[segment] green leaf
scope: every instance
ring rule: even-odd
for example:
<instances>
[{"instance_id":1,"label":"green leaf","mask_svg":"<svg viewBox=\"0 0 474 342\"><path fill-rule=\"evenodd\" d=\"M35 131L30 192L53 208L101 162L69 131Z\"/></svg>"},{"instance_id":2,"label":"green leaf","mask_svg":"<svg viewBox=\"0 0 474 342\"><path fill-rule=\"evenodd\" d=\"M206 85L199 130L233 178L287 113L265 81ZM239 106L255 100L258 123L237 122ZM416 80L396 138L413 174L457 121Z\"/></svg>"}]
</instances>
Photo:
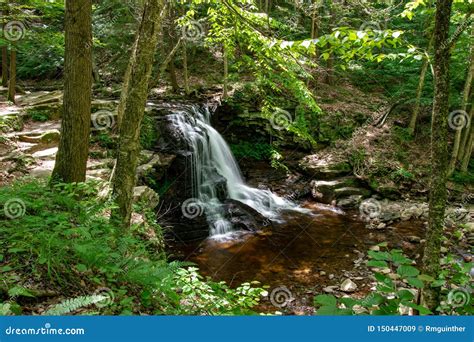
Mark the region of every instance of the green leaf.
<instances>
[{"instance_id":1,"label":"green leaf","mask_svg":"<svg viewBox=\"0 0 474 342\"><path fill-rule=\"evenodd\" d=\"M424 274L419 274L418 276L418 280L419 279L426 282L434 282L435 280L434 278L428 275Z\"/></svg>"},{"instance_id":2,"label":"green leaf","mask_svg":"<svg viewBox=\"0 0 474 342\"><path fill-rule=\"evenodd\" d=\"M401 277L405 278L410 277L414 277L418 275L420 273L419 270L412 266L402 265L400 265L397 270L397 272Z\"/></svg>"},{"instance_id":3,"label":"green leaf","mask_svg":"<svg viewBox=\"0 0 474 342\"><path fill-rule=\"evenodd\" d=\"M398 291L398 297L403 301L410 301L414 299L414 296L412 292L408 290L403 289L403 290Z\"/></svg>"},{"instance_id":4,"label":"green leaf","mask_svg":"<svg viewBox=\"0 0 474 342\"><path fill-rule=\"evenodd\" d=\"M438 279L440 280L436 280L431 283L431 287L440 287L445 285L446 281L442 279Z\"/></svg>"},{"instance_id":5,"label":"green leaf","mask_svg":"<svg viewBox=\"0 0 474 342\"><path fill-rule=\"evenodd\" d=\"M378 260L383 260L388 261L390 258L390 254L386 252L372 251L368 251L368 255L373 259Z\"/></svg>"},{"instance_id":6,"label":"green leaf","mask_svg":"<svg viewBox=\"0 0 474 342\"><path fill-rule=\"evenodd\" d=\"M8 295L11 297L17 297L21 296L26 297L35 297L29 290L21 286L14 286L8 290Z\"/></svg>"},{"instance_id":7,"label":"green leaf","mask_svg":"<svg viewBox=\"0 0 474 342\"><path fill-rule=\"evenodd\" d=\"M417 288L422 288L424 287L424 283L423 281L419 279L414 277L409 277L411 278L406 278L407 282L411 285Z\"/></svg>"},{"instance_id":8,"label":"green leaf","mask_svg":"<svg viewBox=\"0 0 474 342\"><path fill-rule=\"evenodd\" d=\"M323 306L331 306L335 307L337 304L337 300L333 295L321 294L323 295L319 295L314 298L314 303Z\"/></svg>"},{"instance_id":9,"label":"green leaf","mask_svg":"<svg viewBox=\"0 0 474 342\"><path fill-rule=\"evenodd\" d=\"M421 314L426 315L432 314L432 312L427 308L423 306L419 305L415 303L410 302L408 303L404 303L404 305L405 305L412 308L416 310Z\"/></svg>"},{"instance_id":10,"label":"green leaf","mask_svg":"<svg viewBox=\"0 0 474 342\"><path fill-rule=\"evenodd\" d=\"M385 261L381 260L371 260L367 262L367 266L371 267L386 268L388 267L388 265Z\"/></svg>"},{"instance_id":11,"label":"green leaf","mask_svg":"<svg viewBox=\"0 0 474 342\"><path fill-rule=\"evenodd\" d=\"M76 264L76 267L77 271L81 272L85 272L87 270L87 266L83 264Z\"/></svg>"}]
</instances>

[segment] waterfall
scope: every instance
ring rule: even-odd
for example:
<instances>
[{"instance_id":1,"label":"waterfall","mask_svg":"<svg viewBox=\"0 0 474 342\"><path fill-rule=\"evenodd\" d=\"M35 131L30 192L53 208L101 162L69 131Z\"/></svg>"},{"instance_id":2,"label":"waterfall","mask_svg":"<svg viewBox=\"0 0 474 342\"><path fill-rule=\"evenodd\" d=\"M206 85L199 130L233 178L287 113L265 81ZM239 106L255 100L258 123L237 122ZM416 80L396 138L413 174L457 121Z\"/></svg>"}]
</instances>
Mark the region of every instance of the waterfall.
<instances>
[{"instance_id":1,"label":"waterfall","mask_svg":"<svg viewBox=\"0 0 474 342\"><path fill-rule=\"evenodd\" d=\"M211 126L209 109L192 106L168 116L172 125L180 131L189 146L192 153L190 157L191 161L193 195L205 213L210 227L211 236L225 234L232 231L232 224L226 219L222 203L218 197L218 178L224 177L227 197L239 201L251 207L267 218L273 220L278 220L280 210L299 209L296 205L290 201L274 194L271 191L253 188L245 184L239 167L228 145L220 133Z\"/></svg>"}]
</instances>

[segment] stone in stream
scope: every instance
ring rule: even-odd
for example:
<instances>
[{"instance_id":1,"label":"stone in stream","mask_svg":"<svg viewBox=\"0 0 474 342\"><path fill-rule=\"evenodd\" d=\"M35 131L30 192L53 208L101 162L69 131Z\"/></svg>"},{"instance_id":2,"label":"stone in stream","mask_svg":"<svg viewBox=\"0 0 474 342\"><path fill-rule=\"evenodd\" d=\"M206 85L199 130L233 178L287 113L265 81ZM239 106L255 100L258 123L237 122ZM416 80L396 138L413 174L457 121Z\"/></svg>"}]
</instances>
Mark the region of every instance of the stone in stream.
<instances>
[{"instance_id":1,"label":"stone in stream","mask_svg":"<svg viewBox=\"0 0 474 342\"><path fill-rule=\"evenodd\" d=\"M348 278L342 282L340 286L341 291L346 292L354 292L357 288L357 284L356 284L350 279Z\"/></svg>"}]
</instances>

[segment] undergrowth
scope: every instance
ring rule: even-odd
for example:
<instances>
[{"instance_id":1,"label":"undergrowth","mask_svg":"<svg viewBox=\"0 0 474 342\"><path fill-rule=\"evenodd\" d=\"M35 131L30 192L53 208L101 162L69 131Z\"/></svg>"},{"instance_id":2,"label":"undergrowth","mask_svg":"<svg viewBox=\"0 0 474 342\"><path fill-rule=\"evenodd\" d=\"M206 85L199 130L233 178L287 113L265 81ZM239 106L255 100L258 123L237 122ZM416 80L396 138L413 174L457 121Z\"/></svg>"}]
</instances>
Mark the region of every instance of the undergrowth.
<instances>
[{"instance_id":1,"label":"undergrowth","mask_svg":"<svg viewBox=\"0 0 474 342\"><path fill-rule=\"evenodd\" d=\"M216 314L251 313L250 309L266 291L254 285L244 284L239 289L230 289L223 283L215 283L199 276L196 269L185 269L190 265L180 262L168 262L164 253L161 228L153 221L154 214L135 207L142 215L145 222L134 224L128 231L117 234L118 230L108 222L108 214L114 204L110 201L98 200L97 193L100 187L98 183L60 184L51 189L44 181L22 180L0 190L0 272L2 281L0 285L0 313L5 314L23 314L33 313L41 307L53 312L68 313L111 314Z\"/></svg>"}]
</instances>

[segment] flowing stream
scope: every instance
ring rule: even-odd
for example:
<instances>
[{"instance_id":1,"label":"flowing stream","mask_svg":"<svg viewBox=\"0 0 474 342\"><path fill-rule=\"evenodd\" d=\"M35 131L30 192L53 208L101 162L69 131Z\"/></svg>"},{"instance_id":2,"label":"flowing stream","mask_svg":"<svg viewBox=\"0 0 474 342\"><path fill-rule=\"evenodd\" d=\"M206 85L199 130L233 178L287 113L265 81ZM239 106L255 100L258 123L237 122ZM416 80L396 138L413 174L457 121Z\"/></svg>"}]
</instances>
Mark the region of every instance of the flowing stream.
<instances>
[{"instance_id":1,"label":"flowing stream","mask_svg":"<svg viewBox=\"0 0 474 342\"><path fill-rule=\"evenodd\" d=\"M227 197L241 202L251 207L268 219L279 221L281 210L290 210L305 211L294 203L276 195L270 191L249 187L243 180L240 169L228 145L222 136L210 124L210 112L207 107L201 108L197 106L193 106L169 116L171 122L183 135L192 151L191 161L192 173L192 185L194 197L199 201L199 205L204 209L210 228L211 236L218 237L233 231L232 225L224 216L223 207L218 195L218 190L219 183L217 179L225 178Z\"/></svg>"}]
</instances>

